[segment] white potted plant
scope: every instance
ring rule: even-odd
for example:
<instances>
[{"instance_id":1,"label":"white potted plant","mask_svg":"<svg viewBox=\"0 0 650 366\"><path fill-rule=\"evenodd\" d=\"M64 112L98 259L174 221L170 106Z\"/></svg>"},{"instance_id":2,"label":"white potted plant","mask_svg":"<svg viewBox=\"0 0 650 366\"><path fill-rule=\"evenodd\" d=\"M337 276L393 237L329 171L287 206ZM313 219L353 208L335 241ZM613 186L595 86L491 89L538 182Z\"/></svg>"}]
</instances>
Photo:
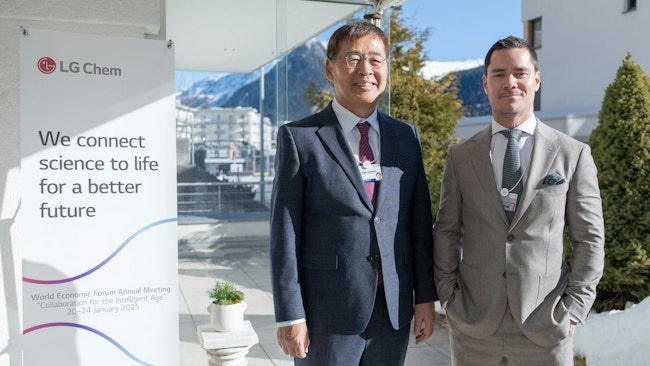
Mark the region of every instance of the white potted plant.
<instances>
[{"instance_id":1,"label":"white potted plant","mask_svg":"<svg viewBox=\"0 0 650 366\"><path fill-rule=\"evenodd\" d=\"M244 298L244 293L236 288L234 284L228 281L216 281L212 289L208 290L208 295L213 300L208 309L211 321L211 325L215 330L224 332L237 330L242 327L244 319L244 312L246 305Z\"/></svg>"}]
</instances>

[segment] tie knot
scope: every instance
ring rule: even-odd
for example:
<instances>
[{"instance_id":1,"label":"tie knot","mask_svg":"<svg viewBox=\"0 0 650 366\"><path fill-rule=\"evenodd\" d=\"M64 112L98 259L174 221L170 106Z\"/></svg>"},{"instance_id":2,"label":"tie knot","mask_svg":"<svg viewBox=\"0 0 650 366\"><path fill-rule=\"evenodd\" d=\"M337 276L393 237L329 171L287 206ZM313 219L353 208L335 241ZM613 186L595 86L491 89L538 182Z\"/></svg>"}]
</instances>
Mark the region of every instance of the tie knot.
<instances>
[{"instance_id":1,"label":"tie knot","mask_svg":"<svg viewBox=\"0 0 650 366\"><path fill-rule=\"evenodd\" d=\"M523 132L522 130L514 129L510 130L502 130L498 132L508 138L513 138L517 140L520 138Z\"/></svg>"},{"instance_id":2,"label":"tie knot","mask_svg":"<svg viewBox=\"0 0 650 366\"><path fill-rule=\"evenodd\" d=\"M357 126L360 132L361 136L367 136L370 126L369 122L365 121L358 123Z\"/></svg>"}]
</instances>

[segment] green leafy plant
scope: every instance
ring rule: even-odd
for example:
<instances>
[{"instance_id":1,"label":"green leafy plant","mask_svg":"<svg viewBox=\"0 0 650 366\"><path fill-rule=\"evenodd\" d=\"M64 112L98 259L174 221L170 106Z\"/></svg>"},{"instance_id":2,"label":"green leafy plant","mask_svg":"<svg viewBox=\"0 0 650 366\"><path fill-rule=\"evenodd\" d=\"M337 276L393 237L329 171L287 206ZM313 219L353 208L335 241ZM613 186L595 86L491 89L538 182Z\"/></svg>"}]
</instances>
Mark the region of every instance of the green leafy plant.
<instances>
[{"instance_id":1,"label":"green leafy plant","mask_svg":"<svg viewBox=\"0 0 650 366\"><path fill-rule=\"evenodd\" d=\"M244 293L236 288L234 284L228 281L216 281L212 289L208 290L208 294L215 304L222 305L230 305L240 303L244 300Z\"/></svg>"}]
</instances>

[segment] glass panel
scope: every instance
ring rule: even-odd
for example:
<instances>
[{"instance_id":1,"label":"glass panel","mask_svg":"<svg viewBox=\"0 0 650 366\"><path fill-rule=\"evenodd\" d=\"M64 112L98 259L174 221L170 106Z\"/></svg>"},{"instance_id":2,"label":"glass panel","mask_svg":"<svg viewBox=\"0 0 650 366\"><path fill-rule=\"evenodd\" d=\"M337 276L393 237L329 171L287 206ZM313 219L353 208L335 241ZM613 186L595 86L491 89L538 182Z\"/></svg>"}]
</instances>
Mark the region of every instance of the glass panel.
<instances>
[{"instance_id":1,"label":"glass panel","mask_svg":"<svg viewBox=\"0 0 650 366\"><path fill-rule=\"evenodd\" d=\"M542 47L542 20L543 19L539 18L532 21L532 40L531 44L534 49L537 49Z\"/></svg>"},{"instance_id":2,"label":"glass panel","mask_svg":"<svg viewBox=\"0 0 650 366\"><path fill-rule=\"evenodd\" d=\"M277 128L286 122L301 119L315 111L303 102L304 90L313 81L319 90L332 89L325 76L324 63L326 56L326 42L333 31L346 21L340 22L317 37L316 41L309 41L288 51L290 40L296 36L294 28L289 34L292 5L290 0L274 0L272 10L266 15L275 19L275 29L257 29L251 24L250 32L256 34L260 32L275 32L275 60L250 73L177 71L177 142L179 219L185 216L197 216L221 219L254 215L267 215L274 173ZM387 88L380 109L389 114L389 93ZM385 14L380 25L388 32L389 18ZM364 14L360 13L354 17L359 20Z\"/></svg>"},{"instance_id":3,"label":"glass panel","mask_svg":"<svg viewBox=\"0 0 650 366\"><path fill-rule=\"evenodd\" d=\"M636 0L626 0L625 3L625 12L629 12L635 10L636 10Z\"/></svg>"}]
</instances>

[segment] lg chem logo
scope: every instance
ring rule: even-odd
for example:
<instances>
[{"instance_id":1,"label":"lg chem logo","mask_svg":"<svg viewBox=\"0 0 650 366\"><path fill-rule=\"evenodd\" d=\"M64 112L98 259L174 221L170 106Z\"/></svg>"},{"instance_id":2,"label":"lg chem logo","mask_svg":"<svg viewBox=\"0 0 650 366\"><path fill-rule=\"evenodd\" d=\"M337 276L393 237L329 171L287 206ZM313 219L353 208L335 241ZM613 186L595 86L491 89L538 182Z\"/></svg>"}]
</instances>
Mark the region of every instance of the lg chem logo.
<instances>
[{"instance_id":1,"label":"lg chem logo","mask_svg":"<svg viewBox=\"0 0 650 366\"><path fill-rule=\"evenodd\" d=\"M122 69L118 67L101 66L94 62L65 61L61 60L58 61L58 66L56 61L50 57L41 57L37 63L38 70L45 74L50 74L58 70L59 73L84 74L89 75L112 76L122 77Z\"/></svg>"},{"instance_id":2,"label":"lg chem logo","mask_svg":"<svg viewBox=\"0 0 650 366\"><path fill-rule=\"evenodd\" d=\"M38 69L43 73L45 74L49 74L53 73L56 69L56 63L52 58L48 57L43 57L38 60L37 65Z\"/></svg>"}]
</instances>

